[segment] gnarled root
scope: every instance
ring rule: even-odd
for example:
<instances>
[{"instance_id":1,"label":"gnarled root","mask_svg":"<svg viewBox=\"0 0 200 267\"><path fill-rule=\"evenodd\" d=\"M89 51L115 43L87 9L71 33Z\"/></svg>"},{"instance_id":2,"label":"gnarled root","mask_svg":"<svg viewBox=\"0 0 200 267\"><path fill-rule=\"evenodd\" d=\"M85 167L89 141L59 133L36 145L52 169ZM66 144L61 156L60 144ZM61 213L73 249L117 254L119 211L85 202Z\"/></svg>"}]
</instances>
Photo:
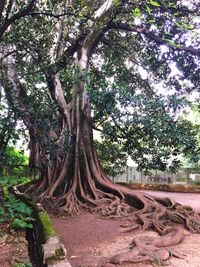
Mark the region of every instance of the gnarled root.
<instances>
[{"instance_id":1,"label":"gnarled root","mask_svg":"<svg viewBox=\"0 0 200 267\"><path fill-rule=\"evenodd\" d=\"M156 237L145 236L141 236L134 238L132 242L130 243L129 248L125 252L118 254L111 258L110 262L114 264L120 264L124 262L136 263L138 262L151 261L156 260L160 262L168 260L171 256L173 256L181 258L181 256L177 252L173 252L171 249L167 248L167 247L178 244L179 243L183 240L184 236L184 231L182 227L174 227L172 231L164 236Z\"/></svg>"}]
</instances>

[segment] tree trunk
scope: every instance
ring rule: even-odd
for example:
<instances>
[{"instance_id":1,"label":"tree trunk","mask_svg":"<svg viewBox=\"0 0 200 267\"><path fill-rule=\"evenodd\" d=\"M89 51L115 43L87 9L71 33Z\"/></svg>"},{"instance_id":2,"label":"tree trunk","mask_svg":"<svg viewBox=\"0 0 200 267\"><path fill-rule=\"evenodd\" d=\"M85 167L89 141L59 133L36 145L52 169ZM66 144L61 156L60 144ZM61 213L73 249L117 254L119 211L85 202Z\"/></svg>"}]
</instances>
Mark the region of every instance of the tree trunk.
<instances>
[{"instance_id":1,"label":"tree trunk","mask_svg":"<svg viewBox=\"0 0 200 267\"><path fill-rule=\"evenodd\" d=\"M151 238L145 237L134 239L129 249L125 252L116 255L109 260L115 264L120 264L123 262L136 262L159 259L159 261L166 260L172 255L179 257L176 253L162 247L174 245L182 241L184 237L184 232L182 228L173 227L173 223L177 223L185 225L188 229L194 232L200 232L200 223L197 214L189 207L185 207L167 198L156 198L144 193L144 194L114 183L106 177L102 171L97 158L93 143L91 111L89 98L81 85L74 84L74 97L71 104L70 115L70 122L67 128L67 124L63 122L64 127L61 132L70 130L71 138L66 139L71 142L70 149L65 152L63 148L64 143L64 139L61 134L57 140L58 146L56 153L56 160L52 161L48 160L48 156L45 151L39 153L40 168L43 170L41 179L38 184L32 186L29 190L44 206L60 213L73 214L78 214L81 210L85 210L105 216L108 218L119 218L124 217L130 220L130 224L125 227L127 232L142 226L145 229L153 229L165 236L160 238ZM33 146L34 150L37 147Z\"/></svg>"},{"instance_id":2,"label":"tree trunk","mask_svg":"<svg viewBox=\"0 0 200 267\"><path fill-rule=\"evenodd\" d=\"M106 216L118 218L124 216L131 219L134 223L130 225L129 230L138 227L142 225L144 229L152 228L162 234L167 232L170 228L169 221L186 225L189 230L200 232L199 220L196 216L195 212L189 207L184 207L173 201L167 198L163 199L156 198L142 193L136 192L124 186L118 185L109 180L101 170L94 147L93 142L91 111L89 98L84 89L82 82L75 82L73 88L73 100L70 106L69 113L70 121L66 122L66 117L62 122L63 127L59 137L56 141L57 145L56 157L52 161L47 152L38 147L40 151L38 159L39 166L42 171L42 177L37 185L28 190L49 208L70 214L74 213L78 213L83 209ZM70 138L67 136L68 143L70 140L70 145L67 151L64 150L64 145L67 139L63 137L63 132L70 132ZM36 145L31 148L35 149Z\"/></svg>"}]
</instances>

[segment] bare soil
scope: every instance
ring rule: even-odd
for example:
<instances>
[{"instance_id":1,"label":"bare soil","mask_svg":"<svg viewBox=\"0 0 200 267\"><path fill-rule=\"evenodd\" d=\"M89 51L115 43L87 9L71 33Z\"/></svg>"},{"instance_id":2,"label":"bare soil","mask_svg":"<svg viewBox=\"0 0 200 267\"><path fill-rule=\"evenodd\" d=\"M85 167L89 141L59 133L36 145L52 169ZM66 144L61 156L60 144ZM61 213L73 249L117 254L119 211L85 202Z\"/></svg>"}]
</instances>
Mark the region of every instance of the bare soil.
<instances>
[{"instance_id":1,"label":"bare soil","mask_svg":"<svg viewBox=\"0 0 200 267\"><path fill-rule=\"evenodd\" d=\"M13 266L18 263L24 263L24 262L28 263L29 261L28 251L27 246L27 242L25 236L25 232L23 231L16 232L12 230L10 230L8 224L4 223L0 224L0 266L3 267L9 267Z\"/></svg>"},{"instance_id":2,"label":"bare soil","mask_svg":"<svg viewBox=\"0 0 200 267\"><path fill-rule=\"evenodd\" d=\"M119 226L127 222L124 220L109 220L103 219L89 213L82 213L81 215L63 218L57 218L52 215L52 220L62 241L67 249L68 255L68 259L72 266L73 267L111 267L112 265L107 264L110 257L126 249L133 238L139 235L144 235L157 236L157 232L137 230L127 233L122 232L123 228ZM182 254L186 255L183 259L171 258L170 261L165 262L165 264L171 267L200 267L200 238L199 234L192 234L185 230L185 238L183 242L172 249ZM200 207L200 194L180 193L153 192L147 192L154 195L170 197L182 204L190 205L197 209ZM142 267L159 266L163 263L158 262L156 261L151 263L138 263L136 264L130 263L123 264L119 267Z\"/></svg>"}]
</instances>

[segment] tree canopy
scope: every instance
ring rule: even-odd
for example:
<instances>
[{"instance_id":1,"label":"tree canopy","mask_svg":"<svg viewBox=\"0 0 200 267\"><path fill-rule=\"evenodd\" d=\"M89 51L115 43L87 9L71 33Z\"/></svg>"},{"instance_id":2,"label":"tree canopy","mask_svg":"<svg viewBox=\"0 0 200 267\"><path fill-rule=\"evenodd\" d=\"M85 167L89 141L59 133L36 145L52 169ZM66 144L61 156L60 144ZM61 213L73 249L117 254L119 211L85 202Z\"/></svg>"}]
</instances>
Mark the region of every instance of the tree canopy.
<instances>
[{"instance_id":1,"label":"tree canopy","mask_svg":"<svg viewBox=\"0 0 200 267\"><path fill-rule=\"evenodd\" d=\"M86 88L92 102L93 116L93 127L101 131L103 136L113 142L120 142L122 150L131 156L138 164L140 169L164 169L168 167L169 157L181 153L188 153L195 150L195 138L191 125L179 118L177 112L187 104L181 96L199 88L199 66L198 62L199 54L199 38L198 5L192 2L188 7L183 2L157 1L112 1L93 1L60 1L59 4L53 1L30 1L28 5L24 5L19 0L18 4L6 3L2 6L1 29L2 59L11 53L17 69L20 80L24 87L25 98L24 102L32 103L31 110L25 112L34 113L32 120L34 124L48 132L53 132L58 121L50 119L58 103L52 98L53 92L49 94L48 89L52 78L57 72L68 104L72 98L72 85L74 80L78 79L78 72L74 63L74 56L77 52L86 35L96 28L97 36L92 36L95 40L90 52L89 68L82 77L86 84ZM167 96L156 93L161 86L163 91L174 92ZM170 166L173 170L179 165L179 161L175 158ZM173 75L172 64L178 68L179 74ZM15 110L19 109L16 104L10 102ZM97 12L102 12L103 16L99 20ZM106 11L111 15L107 20ZM7 99L11 98L7 89ZM18 115L21 119L22 114Z\"/></svg>"}]
</instances>

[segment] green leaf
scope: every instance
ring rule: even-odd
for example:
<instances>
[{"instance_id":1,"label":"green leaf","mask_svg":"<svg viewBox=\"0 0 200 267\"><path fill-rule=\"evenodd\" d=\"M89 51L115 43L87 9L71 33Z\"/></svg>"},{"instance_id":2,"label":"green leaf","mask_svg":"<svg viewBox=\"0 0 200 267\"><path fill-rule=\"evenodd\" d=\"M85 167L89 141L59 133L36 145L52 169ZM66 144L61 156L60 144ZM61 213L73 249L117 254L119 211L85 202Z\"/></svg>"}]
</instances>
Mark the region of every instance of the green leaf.
<instances>
[{"instance_id":1,"label":"green leaf","mask_svg":"<svg viewBox=\"0 0 200 267\"><path fill-rule=\"evenodd\" d=\"M156 21L152 19L153 20L148 20L148 23L155 23Z\"/></svg>"},{"instance_id":2,"label":"green leaf","mask_svg":"<svg viewBox=\"0 0 200 267\"><path fill-rule=\"evenodd\" d=\"M147 4L146 6L146 10L149 15L151 15L151 9Z\"/></svg>"},{"instance_id":3,"label":"green leaf","mask_svg":"<svg viewBox=\"0 0 200 267\"><path fill-rule=\"evenodd\" d=\"M113 4L116 6L118 6L119 5L121 1L119 0L113 0Z\"/></svg>"},{"instance_id":4,"label":"green leaf","mask_svg":"<svg viewBox=\"0 0 200 267\"><path fill-rule=\"evenodd\" d=\"M161 5L159 3L154 1L151 1L148 3L156 7L159 7Z\"/></svg>"},{"instance_id":5,"label":"green leaf","mask_svg":"<svg viewBox=\"0 0 200 267\"><path fill-rule=\"evenodd\" d=\"M136 17L141 17L142 14L139 8L137 6L132 12L133 16Z\"/></svg>"}]
</instances>

